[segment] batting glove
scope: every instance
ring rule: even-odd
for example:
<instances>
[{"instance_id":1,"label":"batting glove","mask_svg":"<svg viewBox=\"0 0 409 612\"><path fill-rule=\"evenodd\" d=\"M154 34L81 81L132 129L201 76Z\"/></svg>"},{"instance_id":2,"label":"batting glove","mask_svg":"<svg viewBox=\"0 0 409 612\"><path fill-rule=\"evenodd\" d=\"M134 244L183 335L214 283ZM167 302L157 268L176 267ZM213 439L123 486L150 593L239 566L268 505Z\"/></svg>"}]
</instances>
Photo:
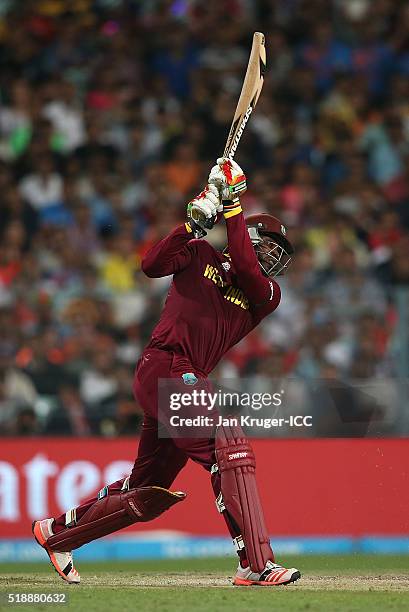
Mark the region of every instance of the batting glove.
<instances>
[{"instance_id":1,"label":"batting glove","mask_svg":"<svg viewBox=\"0 0 409 612\"><path fill-rule=\"evenodd\" d=\"M238 198L240 194L245 192L247 188L246 177L239 165L234 161L228 158L217 158L217 164L211 169L208 182L217 186L221 194L222 200L233 200Z\"/></svg>"},{"instance_id":2,"label":"batting glove","mask_svg":"<svg viewBox=\"0 0 409 612\"><path fill-rule=\"evenodd\" d=\"M205 229L211 229L213 226L217 216L217 212L221 212L223 209L221 202L218 188L214 184L210 184L205 187L206 188L187 205L187 212L188 224L194 233L196 238L200 238L207 235Z\"/></svg>"}]
</instances>

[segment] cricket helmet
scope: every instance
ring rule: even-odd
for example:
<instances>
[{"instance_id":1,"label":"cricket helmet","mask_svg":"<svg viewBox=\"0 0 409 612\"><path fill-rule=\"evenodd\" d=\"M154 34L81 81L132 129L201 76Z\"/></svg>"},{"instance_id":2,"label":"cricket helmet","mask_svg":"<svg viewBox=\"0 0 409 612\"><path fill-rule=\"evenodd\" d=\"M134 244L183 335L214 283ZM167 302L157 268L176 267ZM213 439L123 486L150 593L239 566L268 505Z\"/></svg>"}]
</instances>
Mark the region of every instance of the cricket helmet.
<instances>
[{"instance_id":1,"label":"cricket helmet","mask_svg":"<svg viewBox=\"0 0 409 612\"><path fill-rule=\"evenodd\" d=\"M294 248L286 236L286 229L279 219L269 214L262 213L248 216L245 220L248 232L256 253L261 268L264 274L269 277L273 277L284 274L291 261L291 256L294 252Z\"/></svg>"}]
</instances>

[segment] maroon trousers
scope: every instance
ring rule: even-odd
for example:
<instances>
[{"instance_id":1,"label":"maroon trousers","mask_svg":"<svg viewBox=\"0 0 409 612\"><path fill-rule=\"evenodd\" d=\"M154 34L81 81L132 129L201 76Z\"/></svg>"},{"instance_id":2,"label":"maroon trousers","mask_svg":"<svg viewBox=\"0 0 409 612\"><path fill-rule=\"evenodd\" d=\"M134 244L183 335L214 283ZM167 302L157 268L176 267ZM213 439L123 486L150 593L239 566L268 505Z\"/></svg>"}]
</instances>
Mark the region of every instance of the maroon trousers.
<instances>
[{"instance_id":1,"label":"maroon trousers","mask_svg":"<svg viewBox=\"0 0 409 612\"><path fill-rule=\"evenodd\" d=\"M200 464L210 473L211 465L216 464L214 439L159 437L157 428L167 426L158 422L158 378L174 378L181 379L183 373L190 372L195 373L198 378L205 378L204 374L198 371L183 357L160 349L146 349L142 355L136 368L133 391L136 399L143 409L144 417L137 457L130 476L129 484L131 488L146 486L160 486L168 489L189 458ZM76 509L77 520L97 501L95 497L86 501ZM217 472L211 476L212 487L216 498L220 492L220 478ZM239 532L224 511L223 515L232 538L238 537ZM65 528L65 513L54 520L54 532L58 533ZM124 480L120 480L108 486L109 495L121 489ZM244 561L245 555L241 550L240 556ZM172 430L166 433L171 436Z\"/></svg>"}]
</instances>

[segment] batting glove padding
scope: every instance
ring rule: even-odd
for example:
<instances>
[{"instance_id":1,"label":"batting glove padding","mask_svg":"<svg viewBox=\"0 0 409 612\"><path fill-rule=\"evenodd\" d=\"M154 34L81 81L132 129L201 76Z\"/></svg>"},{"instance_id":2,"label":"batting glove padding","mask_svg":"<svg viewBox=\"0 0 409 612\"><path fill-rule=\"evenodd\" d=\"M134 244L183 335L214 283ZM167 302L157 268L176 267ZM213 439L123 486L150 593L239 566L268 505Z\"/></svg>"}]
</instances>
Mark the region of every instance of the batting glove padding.
<instances>
[{"instance_id":1,"label":"batting glove padding","mask_svg":"<svg viewBox=\"0 0 409 612\"><path fill-rule=\"evenodd\" d=\"M209 184L215 185L218 189L224 204L224 211L226 214L226 207L231 208L230 202L237 202L240 195L245 192L247 188L246 177L239 165L234 161L228 158L217 158L217 164L211 170L209 177Z\"/></svg>"},{"instance_id":2,"label":"batting glove padding","mask_svg":"<svg viewBox=\"0 0 409 612\"><path fill-rule=\"evenodd\" d=\"M211 229L217 216L217 212L221 212L223 210L218 189L215 185L209 183L201 193L188 204L187 209L187 215L189 224L192 230L200 234L200 230L202 230L202 236L206 235L205 229Z\"/></svg>"}]
</instances>

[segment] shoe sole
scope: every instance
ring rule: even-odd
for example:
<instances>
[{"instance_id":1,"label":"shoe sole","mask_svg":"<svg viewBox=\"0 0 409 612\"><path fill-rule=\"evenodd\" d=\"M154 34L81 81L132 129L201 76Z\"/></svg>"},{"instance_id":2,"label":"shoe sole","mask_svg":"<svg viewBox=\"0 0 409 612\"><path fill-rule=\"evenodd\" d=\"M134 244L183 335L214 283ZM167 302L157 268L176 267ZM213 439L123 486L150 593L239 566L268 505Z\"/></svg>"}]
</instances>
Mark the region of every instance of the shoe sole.
<instances>
[{"instance_id":1,"label":"shoe sole","mask_svg":"<svg viewBox=\"0 0 409 612\"><path fill-rule=\"evenodd\" d=\"M284 586L294 582L301 578L301 574L300 571L295 571L291 576L289 580L282 582L277 583L266 581L254 581L240 578L236 577L233 582L233 586L266 586L270 587L277 586Z\"/></svg>"},{"instance_id":2,"label":"shoe sole","mask_svg":"<svg viewBox=\"0 0 409 612\"><path fill-rule=\"evenodd\" d=\"M32 524L32 532L34 537L37 542L47 553L50 559L50 563L59 576L66 582L69 584L78 584L80 582L70 581L64 573L59 567L52 550L47 546L46 541L43 536L40 529L39 525L39 521L34 521Z\"/></svg>"}]
</instances>

